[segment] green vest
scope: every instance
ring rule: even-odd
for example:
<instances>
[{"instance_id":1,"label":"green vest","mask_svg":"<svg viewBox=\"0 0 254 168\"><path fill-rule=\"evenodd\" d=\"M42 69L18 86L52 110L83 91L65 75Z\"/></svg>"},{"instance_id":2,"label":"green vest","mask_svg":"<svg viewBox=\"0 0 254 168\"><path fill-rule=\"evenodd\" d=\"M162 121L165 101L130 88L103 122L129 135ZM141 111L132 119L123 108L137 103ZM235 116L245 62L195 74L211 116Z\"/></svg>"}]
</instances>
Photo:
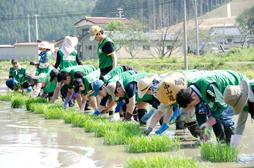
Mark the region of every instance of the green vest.
<instances>
[{"instance_id":1,"label":"green vest","mask_svg":"<svg viewBox=\"0 0 254 168\"><path fill-rule=\"evenodd\" d=\"M16 69L12 67L9 69L9 76L10 76L20 83L21 83L25 82L26 78L26 69L21 67L20 69Z\"/></svg>"},{"instance_id":2,"label":"green vest","mask_svg":"<svg viewBox=\"0 0 254 168\"><path fill-rule=\"evenodd\" d=\"M187 81L187 86L189 86L195 79L199 78L207 72L207 71L192 70L186 70L184 71L180 71L185 77Z\"/></svg>"},{"instance_id":3,"label":"green vest","mask_svg":"<svg viewBox=\"0 0 254 168\"><path fill-rule=\"evenodd\" d=\"M46 86L45 86L43 90L45 94L46 93L50 93L54 92L55 89L57 85L57 81L53 80L54 81L50 81L50 75L48 74L45 81Z\"/></svg>"},{"instance_id":4,"label":"green vest","mask_svg":"<svg viewBox=\"0 0 254 168\"><path fill-rule=\"evenodd\" d=\"M153 95L145 94L142 98L138 97L138 95L136 92L136 101L137 103L142 102L148 102L153 99Z\"/></svg>"},{"instance_id":5,"label":"green vest","mask_svg":"<svg viewBox=\"0 0 254 168\"><path fill-rule=\"evenodd\" d=\"M131 70L129 71L127 71L120 74L120 78L123 82L124 88L130 83L132 82L136 82L136 84L138 80L151 74L147 73L136 73L135 71ZM127 94L128 93L125 93L124 98L129 98ZM136 97L138 97L137 95Z\"/></svg>"},{"instance_id":6,"label":"green vest","mask_svg":"<svg viewBox=\"0 0 254 168\"><path fill-rule=\"evenodd\" d=\"M60 50L58 51L61 59L60 65L59 66L60 70L64 69L65 68L73 66L78 65L76 60L77 54L77 52L76 51L72 51L69 55L64 55L64 53Z\"/></svg>"},{"instance_id":7,"label":"green vest","mask_svg":"<svg viewBox=\"0 0 254 168\"><path fill-rule=\"evenodd\" d=\"M117 75L118 75L124 72L124 68L122 66L118 66L116 67L109 72L104 76L104 82L107 83L108 83L110 79L111 79Z\"/></svg>"},{"instance_id":8,"label":"green vest","mask_svg":"<svg viewBox=\"0 0 254 168\"><path fill-rule=\"evenodd\" d=\"M97 50L97 54L99 59L99 68L101 69L109 67L113 65L113 64L111 56L108 55L102 51L103 46L104 48L105 43L110 42L114 43L113 42L109 37L106 37L98 46Z\"/></svg>"},{"instance_id":9,"label":"green vest","mask_svg":"<svg viewBox=\"0 0 254 168\"><path fill-rule=\"evenodd\" d=\"M71 76L73 80L74 77L74 75L76 72L80 72L84 74L82 75L85 76L92 72L96 70L96 67L93 65L75 65L77 66L73 66L66 68L65 67L62 71L68 72Z\"/></svg>"},{"instance_id":10,"label":"green vest","mask_svg":"<svg viewBox=\"0 0 254 168\"><path fill-rule=\"evenodd\" d=\"M237 72L232 71L228 70L227 71L219 70L215 70L217 71L212 71L208 72L200 78L194 80L192 84L194 84L199 90L202 96L203 101L208 104L210 101L207 96L207 90L210 85L213 84L217 87L221 94L223 94L226 87L230 85L239 85L241 81L241 80L246 79L246 77Z\"/></svg>"},{"instance_id":11,"label":"green vest","mask_svg":"<svg viewBox=\"0 0 254 168\"><path fill-rule=\"evenodd\" d=\"M83 83L85 87L85 90L80 92L82 93L80 94L87 95L90 90L92 90L91 85L92 81L93 83L94 81L99 79L100 75L100 71L99 69L95 71L94 71L83 77Z\"/></svg>"}]
</instances>

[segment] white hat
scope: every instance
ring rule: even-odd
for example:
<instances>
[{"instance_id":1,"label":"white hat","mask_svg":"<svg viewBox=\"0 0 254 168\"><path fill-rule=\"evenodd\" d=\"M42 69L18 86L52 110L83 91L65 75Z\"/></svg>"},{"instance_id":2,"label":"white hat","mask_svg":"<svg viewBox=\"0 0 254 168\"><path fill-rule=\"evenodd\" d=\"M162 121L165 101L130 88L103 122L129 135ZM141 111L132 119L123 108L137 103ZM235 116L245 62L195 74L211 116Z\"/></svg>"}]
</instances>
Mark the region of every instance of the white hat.
<instances>
[{"instance_id":1,"label":"white hat","mask_svg":"<svg viewBox=\"0 0 254 168\"><path fill-rule=\"evenodd\" d=\"M149 89L151 87L153 79L155 78L153 77L143 77L145 78L141 78L137 83L138 91L138 96L139 98L143 98L143 97Z\"/></svg>"},{"instance_id":2,"label":"white hat","mask_svg":"<svg viewBox=\"0 0 254 168\"><path fill-rule=\"evenodd\" d=\"M115 93L116 85L116 81L114 81L110 82L106 87L106 90L109 95L113 97L111 98L115 98Z\"/></svg>"},{"instance_id":3,"label":"white hat","mask_svg":"<svg viewBox=\"0 0 254 168\"><path fill-rule=\"evenodd\" d=\"M75 48L78 43L78 38L76 37L66 36L64 39L61 49L65 55L67 55L76 50L75 49Z\"/></svg>"},{"instance_id":4,"label":"white hat","mask_svg":"<svg viewBox=\"0 0 254 168\"><path fill-rule=\"evenodd\" d=\"M38 47L41 48L46 49L50 49L51 48L49 43L46 41L41 41L43 42L39 43Z\"/></svg>"},{"instance_id":5,"label":"white hat","mask_svg":"<svg viewBox=\"0 0 254 168\"><path fill-rule=\"evenodd\" d=\"M246 104L248 100L248 98L253 101L254 100L254 96L252 92L252 94L250 94L251 90L250 90L248 82L246 80L242 80L240 84L241 85L235 86L230 86L226 87L225 91L224 92L224 102L233 107L235 115L236 114L238 114L243 111L243 109Z\"/></svg>"}]
</instances>

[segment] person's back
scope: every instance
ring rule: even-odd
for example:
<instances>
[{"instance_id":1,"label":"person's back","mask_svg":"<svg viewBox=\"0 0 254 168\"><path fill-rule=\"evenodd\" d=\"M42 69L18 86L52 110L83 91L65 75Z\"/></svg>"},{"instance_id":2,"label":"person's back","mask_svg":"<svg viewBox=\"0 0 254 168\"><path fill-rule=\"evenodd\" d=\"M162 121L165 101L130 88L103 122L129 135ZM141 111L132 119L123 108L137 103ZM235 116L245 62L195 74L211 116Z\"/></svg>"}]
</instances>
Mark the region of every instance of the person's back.
<instances>
[{"instance_id":1,"label":"person's back","mask_svg":"<svg viewBox=\"0 0 254 168\"><path fill-rule=\"evenodd\" d=\"M75 47L78 43L78 41L77 37L66 36L63 43L61 48L57 51L57 57L55 65L55 68L59 68L61 70L65 68L77 65L81 65L82 64L80 60L79 59L78 54L75 48Z\"/></svg>"}]
</instances>

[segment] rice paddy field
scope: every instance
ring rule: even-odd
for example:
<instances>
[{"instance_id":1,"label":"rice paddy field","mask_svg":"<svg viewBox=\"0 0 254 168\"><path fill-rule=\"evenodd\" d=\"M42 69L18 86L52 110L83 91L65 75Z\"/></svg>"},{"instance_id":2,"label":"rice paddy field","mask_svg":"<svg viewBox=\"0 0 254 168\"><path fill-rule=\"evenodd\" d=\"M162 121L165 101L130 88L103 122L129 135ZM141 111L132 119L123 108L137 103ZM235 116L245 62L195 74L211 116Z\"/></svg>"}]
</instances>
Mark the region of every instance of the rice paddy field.
<instances>
[{"instance_id":1,"label":"rice paddy field","mask_svg":"<svg viewBox=\"0 0 254 168\"><path fill-rule=\"evenodd\" d=\"M157 136L153 135L146 137L142 132L144 128L139 126L139 124L134 122L113 122L107 117L95 117L83 112L78 111L76 108L64 109L61 102L53 104L48 103L45 99L38 98L34 99L28 95L19 93L8 92L0 94L0 157L1 167L46 167L108 167L145 168L143 167L156 168L172 167L183 168L197 168L201 167L218 168L234 168L242 167L249 168L254 167L254 149L253 145L254 139L254 127L249 118L243 137L241 146L239 149L223 144L219 144L214 140L208 143L202 143L191 136L188 130L176 130L172 124L168 130L163 136ZM211 70L216 69L229 69L239 71L245 74L250 78L254 78L254 48L246 49L234 49L226 54L213 54L198 57L196 56L189 56L189 69ZM128 65L133 67L139 71L162 73L183 69L183 57L172 57L163 59L156 58L152 59L120 59L118 64ZM0 74L7 77L10 63L3 60L0 64ZM97 64L97 60L85 60L84 64ZM32 73L32 68L28 66L28 62L20 62L28 67L28 71ZM15 158L16 154L19 158L16 162L12 162L11 158Z\"/></svg>"},{"instance_id":2,"label":"rice paddy field","mask_svg":"<svg viewBox=\"0 0 254 168\"><path fill-rule=\"evenodd\" d=\"M106 117L96 117L82 113L74 108L70 109L64 109L61 104L56 103L54 104L46 103L45 99L38 98L34 99L30 98L29 95L25 95L18 93L9 92L4 94L0 94L0 101L5 102L9 102L4 106L9 106L13 109L24 110L23 119L26 114L37 116L45 120L51 121L52 126L66 125L73 130L73 133L79 129L85 141L90 141L84 147L87 145L92 149L98 151L93 153L94 157L90 156L93 160L100 160L104 163L95 163L95 167L99 166L100 167L133 167L137 168L150 167L177 167L181 168L216 167L245 167L253 164L254 162L239 162L240 155L243 151L254 153L254 149L251 145L250 139L254 138L253 124L249 123L243 141L243 146L239 149L223 144L218 144L215 140L211 143L201 143L190 135L187 130L176 131L172 125L170 128L170 132L174 132L176 136L170 136L167 133L161 136L152 135L147 137L142 134L142 129L137 122L115 122L111 121ZM103 154L99 151L103 149ZM76 142L72 142L74 146ZM0 154L0 161L1 159L1 152ZM63 121L60 123L57 121Z\"/></svg>"}]
</instances>

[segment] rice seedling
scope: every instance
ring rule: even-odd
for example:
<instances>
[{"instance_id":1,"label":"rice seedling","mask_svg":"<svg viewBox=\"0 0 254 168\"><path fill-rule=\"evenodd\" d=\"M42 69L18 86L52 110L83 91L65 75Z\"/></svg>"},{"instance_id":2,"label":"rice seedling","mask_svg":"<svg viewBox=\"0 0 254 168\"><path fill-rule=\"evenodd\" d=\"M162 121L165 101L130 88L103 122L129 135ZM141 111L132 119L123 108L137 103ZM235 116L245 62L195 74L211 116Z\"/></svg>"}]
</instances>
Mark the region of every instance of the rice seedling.
<instances>
[{"instance_id":1,"label":"rice seedling","mask_svg":"<svg viewBox=\"0 0 254 168\"><path fill-rule=\"evenodd\" d=\"M129 122L119 123L121 122L117 123L119 124L114 125L111 129L107 130L105 130L104 135L104 144L109 145L116 145L125 144L129 141L127 140L132 137L141 135L141 131L138 124L137 123Z\"/></svg>"},{"instance_id":2,"label":"rice seedling","mask_svg":"<svg viewBox=\"0 0 254 168\"><path fill-rule=\"evenodd\" d=\"M26 104L26 108L29 112L31 110L31 106L30 105L34 103L47 103L47 99L43 98L31 98L27 100L26 99L25 106Z\"/></svg>"},{"instance_id":3,"label":"rice seedling","mask_svg":"<svg viewBox=\"0 0 254 168\"><path fill-rule=\"evenodd\" d=\"M63 117L64 121L66 124L70 124L73 117L76 113L76 112L68 110L65 110L64 114L63 112Z\"/></svg>"},{"instance_id":4,"label":"rice seedling","mask_svg":"<svg viewBox=\"0 0 254 168\"><path fill-rule=\"evenodd\" d=\"M180 142L178 138L173 138L171 139L166 136L162 136L154 135L155 136L143 137L145 136L137 137L133 137L129 139L128 139L127 143L128 143L127 147L127 151L132 153L151 152L163 152L175 150L180 148Z\"/></svg>"},{"instance_id":5,"label":"rice seedling","mask_svg":"<svg viewBox=\"0 0 254 168\"><path fill-rule=\"evenodd\" d=\"M218 143L215 144L211 143L202 143L201 146L201 150L200 148L201 154L201 158L204 160L214 162L232 162L237 161L237 157L239 153L239 151L236 147L230 146L226 144Z\"/></svg>"},{"instance_id":6,"label":"rice seedling","mask_svg":"<svg viewBox=\"0 0 254 168\"><path fill-rule=\"evenodd\" d=\"M83 127L84 125L84 123L85 121L90 119L91 118L81 113L76 112L76 114L71 117L71 122L69 123L71 123L73 127Z\"/></svg>"},{"instance_id":7,"label":"rice seedling","mask_svg":"<svg viewBox=\"0 0 254 168\"><path fill-rule=\"evenodd\" d=\"M11 101L11 99L13 95L13 93L8 93L4 94L1 94L0 97L0 101Z\"/></svg>"},{"instance_id":8,"label":"rice seedling","mask_svg":"<svg viewBox=\"0 0 254 168\"><path fill-rule=\"evenodd\" d=\"M115 131L107 130L104 135L104 144L107 145L121 145L126 143L129 137L127 136L126 135L124 131L118 131L120 132Z\"/></svg>"},{"instance_id":9,"label":"rice seedling","mask_svg":"<svg viewBox=\"0 0 254 168\"><path fill-rule=\"evenodd\" d=\"M84 121L83 126L85 130L85 132L95 132L95 131L99 126L100 128L100 124L101 125L103 121L102 120L98 120L88 119Z\"/></svg>"},{"instance_id":10,"label":"rice seedling","mask_svg":"<svg viewBox=\"0 0 254 168\"><path fill-rule=\"evenodd\" d=\"M41 114L45 113L48 109L48 104L44 103L33 103L29 104L29 107L30 111L36 114Z\"/></svg>"},{"instance_id":11,"label":"rice seedling","mask_svg":"<svg viewBox=\"0 0 254 168\"><path fill-rule=\"evenodd\" d=\"M47 119L59 119L63 118L64 113L64 109L62 108L57 108L59 107L54 108L50 107L52 108L47 108L49 109L45 111L44 114L44 118Z\"/></svg>"},{"instance_id":12,"label":"rice seedling","mask_svg":"<svg viewBox=\"0 0 254 168\"><path fill-rule=\"evenodd\" d=\"M201 166L198 161L184 157L178 156L170 157L160 156L156 156L154 157L149 157L142 159L138 158L136 159L132 159L127 161L124 166L126 168L143 168L147 167L152 168L171 168L169 167L176 168L197 168L201 167ZM204 167L203 165L202 167Z\"/></svg>"},{"instance_id":13,"label":"rice seedling","mask_svg":"<svg viewBox=\"0 0 254 168\"><path fill-rule=\"evenodd\" d=\"M108 129L109 130L117 130L117 127L121 124L114 122L110 122L106 120L105 122L100 122L100 124L96 125L95 129L94 127L95 136L98 137L104 137L104 136Z\"/></svg>"},{"instance_id":14,"label":"rice seedling","mask_svg":"<svg viewBox=\"0 0 254 168\"><path fill-rule=\"evenodd\" d=\"M27 98L25 96L19 97L21 96L13 96L11 99L11 107L14 108L20 108L25 105L25 102Z\"/></svg>"}]
</instances>

